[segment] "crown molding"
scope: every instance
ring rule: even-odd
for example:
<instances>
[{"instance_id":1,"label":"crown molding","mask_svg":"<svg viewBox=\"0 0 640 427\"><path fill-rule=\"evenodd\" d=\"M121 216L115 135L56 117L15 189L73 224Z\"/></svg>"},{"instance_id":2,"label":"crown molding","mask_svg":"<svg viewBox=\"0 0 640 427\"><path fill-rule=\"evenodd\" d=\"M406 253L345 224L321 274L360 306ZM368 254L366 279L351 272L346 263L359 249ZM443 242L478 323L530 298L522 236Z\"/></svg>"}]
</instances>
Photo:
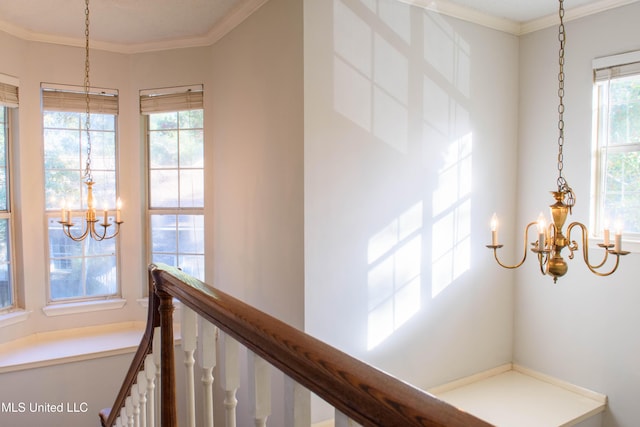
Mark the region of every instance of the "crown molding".
<instances>
[{"instance_id":1,"label":"crown molding","mask_svg":"<svg viewBox=\"0 0 640 427\"><path fill-rule=\"evenodd\" d=\"M634 3L638 2L640 0L600 0L600 1L566 10L564 21L566 22L579 19L588 16L600 13L612 9ZM537 19L522 23L519 35L522 35L558 25L558 14L553 14Z\"/></svg>"},{"instance_id":2,"label":"crown molding","mask_svg":"<svg viewBox=\"0 0 640 427\"><path fill-rule=\"evenodd\" d=\"M558 18L557 14L553 14L537 19L524 22L520 22L498 17L455 4L448 0L397 0L402 2L479 25L519 36L546 28L556 26L558 22ZM566 10L565 18L565 22L577 19L609 10L615 8L638 2L639 0L601 0L594 3Z\"/></svg>"},{"instance_id":3,"label":"crown molding","mask_svg":"<svg viewBox=\"0 0 640 427\"><path fill-rule=\"evenodd\" d=\"M447 0L397 0L410 5L416 6L438 13L483 26L512 34L518 35L520 31L520 23L510 20L498 17L456 4Z\"/></svg>"},{"instance_id":4,"label":"crown molding","mask_svg":"<svg viewBox=\"0 0 640 427\"><path fill-rule=\"evenodd\" d=\"M145 43L126 44L106 42L97 40L91 42L92 49L128 54L149 52L194 47L202 47L212 45L234 29L238 25L265 4L269 0L246 0L238 5L219 22L206 35L194 37ZM557 13L537 19L525 22L520 22L498 17L456 4L449 0L396 0L404 3L486 27L518 36L533 32L557 25ZM24 40L84 48L85 38L74 38L34 32L2 20L0 20L0 31ZM581 18L615 8L638 2L639 0L601 0L594 3L566 10L565 22Z\"/></svg>"},{"instance_id":5,"label":"crown molding","mask_svg":"<svg viewBox=\"0 0 640 427\"><path fill-rule=\"evenodd\" d=\"M91 40L91 48L99 50L128 54L149 52L184 48L209 46L218 41L265 4L269 0L247 0L242 2L223 17L206 35L194 37L153 42L128 44L106 42L98 40ZM7 33L23 40L77 47L85 47L85 38L65 37L31 31L0 19L0 31Z\"/></svg>"}]
</instances>

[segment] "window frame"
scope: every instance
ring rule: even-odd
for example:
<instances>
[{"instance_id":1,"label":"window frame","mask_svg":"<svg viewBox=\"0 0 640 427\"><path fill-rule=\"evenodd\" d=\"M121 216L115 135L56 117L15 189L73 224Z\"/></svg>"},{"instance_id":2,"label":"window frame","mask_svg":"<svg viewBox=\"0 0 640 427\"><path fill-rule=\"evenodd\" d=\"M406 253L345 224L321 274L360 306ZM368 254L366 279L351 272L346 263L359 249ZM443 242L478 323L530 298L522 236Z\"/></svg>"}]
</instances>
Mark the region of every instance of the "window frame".
<instances>
[{"instance_id":1,"label":"window frame","mask_svg":"<svg viewBox=\"0 0 640 427\"><path fill-rule=\"evenodd\" d=\"M624 221L624 218L610 218L605 211L605 193L607 174L607 159L609 154L636 152L640 154L640 142L608 145L609 120L608 113L609 109L608 96L609 84L613 79L634 76L640 77L640 51L636 51L593 59L593 98L592 167L592 200L590 218L591 233L596 239L601 239L605 228L615 230L618 222ZM640 232L632 232L624 229L624 223L622 237L624 241L632 243L632 247L625 247L635 252L640 251Z\"/></svg>"},{"instance_id":2,"label":"window frame","mask_svg":"<svg viewBox=\"0 0 640 427\"><path fill-rule=\"evenodd\" d=\"M9 222L7 227L8 235L8 264L9 288L11 295L10 304L4 307L0 307L0 315L10 313L21 307L21 300L16 278L16 268L15 223L15 219L13 213L13 193L12 189L13 175L12 155L13 135L12 126L14 122L14 114L17 107L10 107L0 104L0 108L4 109L5 157L6 177L7 207L6 211L0 211L0 219L5 219Z\"/></svg>"},{"instance_id":3,"label":"window frame","mask_svg":"<svg viewBox=\"0 0 640 427\"><path fill-rule=\"evenodd\" d=\"M145 142L146 216L146 254L148 263L154 262L154 255L152 235L152 216L174 215L178 217L182 215L193 215L202 217L202 240L201 245L202 253L187 253L180 251L179 246L174 254L178 259L181 255L191 255L202 256L202 273L201 280L205 280L206 262L206 227L205 190L203 190L202 206L153 207L151 197L152 192L151 185L151 139L150 116L154 114L179 113L184 111L201 110L203 118L202 129L202 141L203 145L202 160L203 187L206 187L205 172L205 110L202 101L203 85L194 85L185 87L142 90L140 98L141 102L142 124ZM169 106L163 106L161 101L154 103L152 98L156 96L160 98L165 96ZM180 173L181 169L179 164L175 169ZM182 128L178 125L177 132Z\"/></svg>"},{"instance_id":4,"label":"window frame","mask_svg":"<svg viewBox=\"0 0 640 427\"><path fill-rule=\"evenodd\" d=\"M44 209L46 250L45 248L46 298L45 313L56 311L65 306L87 303L93 304L100 301L117 301L122 299L121 260L121 244L119 235L112 239L114 247L113 252L115 271L115 291L111 293L103 293L95 295L87 295L86 266L86 261L92 257L87 254L85 247L88 242L81 242L82 250L79 255L70 258L82 258L81 285L84 295L79 295L54 299L52 295L51 268L54 257L51 251L51 243L49 229L49 223L57 222L60 217L60 207L48 207L45 200ZM91 111L92 119L96 114L113 115L114 167L113 172L115 181L113 206L109 205L109 209L113 212L119 193L120 180L119 175L119 137L117 104L118 106L118 91L114 89L106 89L92 88L91 97L110 96L115 100L115 110L113 110L114 102L110 103L111 108L106 111L99 110L104 106L99 104L98 108L93 107ZM82 142L84 138L84 128L82 118L86 111L79 110L79 105L72 103L50 108L46 108L43 102L41 118L43 134L42 146L44 150L46 128L44 124L45 113L52 111L80 114L80 121L78 129L72 128L80 134L80 152L82 152ZM84 89L76 86L59 85L43 83L41 87L41 97L47 91L57 91L77 94ZM86 207L82 206L87 193L83 190L80 194L81 207L69 209L74 218L83 217ZM46 177L45 156L43 155L43 168ZM92 127L91 132L101 131ZM46 181L42 188L46 193ZM96 124L94 119L91 124ZM102 206L97 206L98 211ZM81 167L80 172L85 168ZM111 219L114 214L110 214Z\"/></svg>"}]
</instances>

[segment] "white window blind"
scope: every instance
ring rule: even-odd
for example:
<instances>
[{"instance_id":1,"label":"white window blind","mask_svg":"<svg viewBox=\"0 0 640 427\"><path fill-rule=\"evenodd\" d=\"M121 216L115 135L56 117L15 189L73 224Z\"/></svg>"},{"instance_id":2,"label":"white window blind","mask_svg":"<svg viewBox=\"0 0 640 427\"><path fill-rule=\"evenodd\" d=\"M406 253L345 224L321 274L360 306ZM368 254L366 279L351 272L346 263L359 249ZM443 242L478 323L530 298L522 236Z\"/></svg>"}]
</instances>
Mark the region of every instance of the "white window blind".
<instances>
[{"instance_id":1,"label":"white window blind","mask_svg":"<svg viewBox=\"0 0 640 427\"><path fill-rule=\"evenodd\" d=\"M86 95L81 87L65 87L59 86L51 87L44 85L42 87L42 104L45 111L86 112ZM117 90L101 90L95 89L89 93L90 113L118 115L118 94Z\"/></svg>"},{"instance_id":2,"label":"white window blind","mask_svg":"<svg viewBox=\"0 0 640 427\"><path fill-rule=\"evenodd\" d=\"M18 81L16 78L2 74L0 74L0 106L4 106L12 108L18 107L19 101L19 96Z\"/></svg>"},{"instance_id":3,"label":"white window blind","mask_svg":"<svg viewBox=\"0 0 640 427\"><path fill-rule=\"evenodd\" d=\"M623 77L640 73L640 51L635 51L606 57L598 58L593 61L594 77L594 82L600 82L610 80L616 78Z\"/></svg>"},{"instance_id":4,"label":"white window blind","mask_svg":"<svg viewBox=\"0 0 640 427\"><path fill-rule=\"evenodd\" d=\"M140 110L141 114L149 114L161 112L172 112L199 109L203 109L203 85L193 85L191 86L177 87L169 88L144 90L140 92Z\"/></svg>"}]
</instances>

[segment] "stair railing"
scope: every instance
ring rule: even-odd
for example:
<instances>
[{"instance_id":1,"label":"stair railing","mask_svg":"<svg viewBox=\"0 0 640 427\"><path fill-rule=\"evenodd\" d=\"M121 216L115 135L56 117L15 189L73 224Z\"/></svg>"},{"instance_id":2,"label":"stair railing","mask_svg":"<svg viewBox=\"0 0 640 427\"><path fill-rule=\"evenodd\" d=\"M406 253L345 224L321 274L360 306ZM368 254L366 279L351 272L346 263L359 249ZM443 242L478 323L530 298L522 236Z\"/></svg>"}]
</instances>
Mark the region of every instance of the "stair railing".
<instances>
[{"instance_id":1,"label":"stair railing","mask_svg":"<svg viewBox=\"0 0 640 427\"><path fill-rule=\"evenodd\" d=\"M218 367L218 381L224 391L225 425L229 427L236 427L236 392L239 386L239 344L248 348L249 390L250 407L256 426L266 426L271 409L270 390L270 368L275 367L286 375L285 427L310 427L309 394L306 389L335 407L335 427L358 425L365 427L399 427L426 426L485 427L489 424L332 347L265 313L172 267L158 264L150 266L149 305L148 323L139 347L111 410L101 410L100 419L103 427L122 426L132 427L147 426L176 427L177 423L173 325L173 300L181 302L181 346L185 354L186 386L186 427L196 427L194 366L196 349L203 374L201 379L204 399L203 425L213 427L213 367Z\"/></svg>"}]
</instances>

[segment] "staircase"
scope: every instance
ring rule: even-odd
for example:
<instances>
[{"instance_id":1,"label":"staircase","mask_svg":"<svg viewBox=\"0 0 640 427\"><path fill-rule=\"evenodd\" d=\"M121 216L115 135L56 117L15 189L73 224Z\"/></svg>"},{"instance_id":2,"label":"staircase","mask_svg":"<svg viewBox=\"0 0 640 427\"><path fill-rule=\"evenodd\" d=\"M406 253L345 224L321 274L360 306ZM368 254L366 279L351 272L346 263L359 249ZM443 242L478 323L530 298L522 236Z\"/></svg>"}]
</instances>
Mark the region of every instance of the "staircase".
<instances>
[{"instance_id":1,"label":"staircase","mask_svg":"<svg viewBox=\"0 0 640 427\"><path fill-rule=\"evenodd\" d=\"M256 427L266 426L271 412L271 371L276 368L285 375L285 427L310 427L310 392L335 407L335 427L358 426L397 427L428 426L478 427L491 425L372 367L172 267L158 264L149 267L149 307L146 330L112 407L99 413L102 427L122 426L133 427L177 427L177 396L185 399L186 415L179 425L190 427L201 426L213 427L214 413L214 386L220 387L224 397L223 404L225 427L236 427L238 402L236 396L240 381L240 349L246 347L249 396L248 407ZM181 303L181 348L184 353L185 390L176 391L173 323L174 299ZM196 394L202 397L203 404L196 404ZM212 377L215 367L218 378Z\"/></svg>"}]
</instances>

